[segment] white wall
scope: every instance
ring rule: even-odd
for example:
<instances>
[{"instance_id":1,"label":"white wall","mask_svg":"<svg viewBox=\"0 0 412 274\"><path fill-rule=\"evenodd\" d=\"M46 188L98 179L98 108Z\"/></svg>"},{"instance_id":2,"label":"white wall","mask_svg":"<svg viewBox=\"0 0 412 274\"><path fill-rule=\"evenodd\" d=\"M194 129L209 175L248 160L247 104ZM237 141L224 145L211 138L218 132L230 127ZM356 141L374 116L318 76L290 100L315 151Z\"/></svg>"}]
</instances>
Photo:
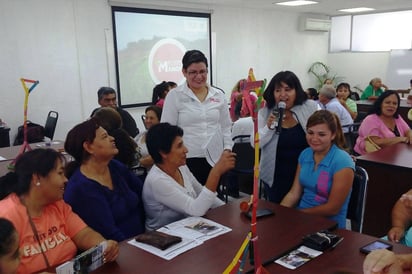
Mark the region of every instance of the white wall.
<instances>
[{"instance_id":1,"label":"white wall","mask_svg":"<svg viewBox=\"0 0 412 274\"><path fill-rule=\"evenodd\" d=\"M352 87L357 86L363 90L369 83L372 78L378 77L382 79L383 83L386 83L386 76L389 57L389 52L375 52L373 53L332 53L328 55L327 60L328 65L340 76L345 77L344 81L348 82ZM408 83L405 83L405 89Z\"/></svg>"},{"instance_id":2,"label":"white wall","mask_svg":"<svg viewBox=\"0 0 412 274\"><path fill-rule=\"evenodd\" d=\"M328 44L328 34L321 32L298 32L299 14L283 13L267 10L216 8L212 15L212 31L216 33L216 50L214 64L216 84L229 93L237 80L247 77L248 69L253 67L257 79L266 78L270 80L274 74L282 70L292 70L298 75L305 87L312 86L313 81L307 71L311 64L315 61L321 60L325 61L327 57Z\"/></svg>"},{"instance_id":3,"label":"white wall","mask_svg":"<svg viewBox=\"0 0 412 274\"><path fill-rule=\"evenodd\" d=\"M32 122L44 123L49 110L53 109L59 112L59 119L54 139L64 139L67 132L71 127L88 117L92 109L97 106L96 91L101 85L108 85L109 74L114 80L114 66L108 70L104 29L111 29L110 9L106 1L94 0L83 1L79 0L41 0L37 1L21 0L1 0L0 5L0 36L2 40L0 47L0 64L1 102L0 115L12 129L11 140L13 140L17 128L23 121L23 109L24 91L19 79L23 77L40 81L39 85L32 91L29 97L28 117Z\"/></svg>"},{"instance_id":4,"label":"white wall","mask_svg":"<svg viewBox=\"0 0 412 274\"><path fill-rule=\"evenodd\" d=\"M11 137L13 141L17 127L23 122L23 108L24 92L19 80L22 77L39 80L40 84L35 88L30 96L28 118L35 122L44 123L47 114L50 109L58 111L60 115L54 139L64 139L69 129L89 116L92 109L97 106L96 92L99 87L105 85L116 87L111 16L111 9L106 0L1 0L0 5L0 36L3 40L0 44L0 82L1 86L0 117L6 121L12 129ZM298 32L298 14L262 10L256 10L212 6L212 31L215 35L214 45L216 50L212 61L214 84L229 92L238 79L247 77L249 67L253 67L257 78L270 78L279 71L288 69L294 71L300 78L304 87L314 86L314 81L307 72L310 64L316 61L329 62L330 66L342 68L342 74L347 74L343 69L353 70L357 65L350 66L346 57L341 58L327 54L328 34L320 32ZM141 129L143 128L140 117L143 108L129 109ZM361 81L359 75L353 71L356 81ZM369 63L370 69L376 69L375 63ZM370 76L379 75L377 71ZM152 1L146 0L153 5Z\"/></svg>"}]
</instances>

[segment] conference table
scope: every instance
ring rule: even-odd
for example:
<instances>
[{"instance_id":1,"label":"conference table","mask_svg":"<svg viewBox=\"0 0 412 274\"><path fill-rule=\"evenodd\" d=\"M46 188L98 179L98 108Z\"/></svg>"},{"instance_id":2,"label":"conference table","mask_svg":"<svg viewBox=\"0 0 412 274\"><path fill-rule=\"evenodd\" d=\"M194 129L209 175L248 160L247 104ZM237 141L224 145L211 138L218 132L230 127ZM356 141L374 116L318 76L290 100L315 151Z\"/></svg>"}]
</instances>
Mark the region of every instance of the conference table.
<instances>
[{"instance_id":1,"label":"conference table","mask_svg":"<svg viewBox=\"0 0 412 274\"><path fill-rule=\"evenodd\" d=\"M369 178L365 209L363 233L379 237L385 235L391 227L391 211L394 205L401 195L412 188L412 145L408 144L400 143L382 149L378 151L370 153L357 157L357 165L361 166L368 172Z\"/></svg>"},{"instance_id":2,"label":"conference table","mask_svg":"<svg viewBox=\"0 0 412 274\"><path fill-rule=\"evenodd\" d=\"M1 147L0 150L0 176L2 176L8 172L8 167L16 158L19 154L21 148L21 144L17 146L5 147ZM60 152L64 152L64 141L56 140L51 142L49 147L45 142L34 143L30 144L31 149L44 148L52 148Z\"/></svg>"},{"instance_id":3,"label":"conference table","mask_svg":"<svg viewBox=\"0 0 412 274\"><path fill-rule=\"evenodd\" d=\"M351 271L356 274L362 272L362 266L365 255L359 252L359 248L375 240L375 237L341 229L334 230L335 233L345 238L334 250L328 250L318 257L294 270L288 269L280 265L273 263L274 258L279 257L300 244L303 236L325 229L334 229L337 225L332 221L325 218L301 212L294 209L288 208L267 201L259 200L259 208L268 208L274 211L275 215L269 216L259 219L257 224L258 232L258 245L262 262L270 262L265 266L269 273L334 273L338 271ZM141 274L150 273L194 273L199 274L222 273L233 259L250 229L250 220L239 211L240 200L236 200L223 206L210 210L204 217L229 227L232 231L209 240L198 246L168 261L129 244L125 241L120 243L120 253L118 259L114 262L108 263L92 273L137 273ZM394 251L398 253L411 253L412 249L398 244L394 244ZM253 272L253 268L248 262L245 268L245 272Z\"/></svg>"},{"instance_id":4,"label":"conference table","mask_svg":"<svg viewBox=\"0 0 412 274\"><path fill-rule=\"evenodd\" d=\"M19 146L4 147L0 148L0 161L9 160L14 160L18 155L22 145L17 145ZM42 148L47 148L49 147L61 152L64 151L64 141L59 140L55 140L50 143L50 145L47 145L46 142L42 142L29 144L31 149Z\"/></svg>"}]
</instances>

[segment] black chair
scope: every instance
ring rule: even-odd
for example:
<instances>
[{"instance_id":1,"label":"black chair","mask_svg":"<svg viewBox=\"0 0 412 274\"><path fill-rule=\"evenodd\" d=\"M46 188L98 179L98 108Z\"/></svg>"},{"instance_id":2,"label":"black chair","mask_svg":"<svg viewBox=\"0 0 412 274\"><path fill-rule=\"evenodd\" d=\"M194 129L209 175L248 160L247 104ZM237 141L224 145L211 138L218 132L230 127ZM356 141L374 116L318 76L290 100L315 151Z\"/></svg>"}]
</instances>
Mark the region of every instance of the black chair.
<instances>
[{"instance_id":1,"label":"black chair","mask_svg":"<svg viewBox=\"0 0 412 274\"><path fill-rule=\"evenodd\" d=\"M352 100L356 101L360 100L360 97L358 93L356 92L351 92L350 97Z\"/></svg>"},{"instance_id":2,"label":"black chair","mask_svg":"<svg viewBox=\"0 0 412 274\"><path fill-rule=\"evenodd\" d=\"M253 190L254 161L255 153L253 148L250 143L250 135L240 135L233 138L234 143L232 151L237 154L235 167L227 174L223 184L224 193L226 202L227 202L228 190L228 184L232 183L236 183L239 190L245 193L252 194Z\"/></svg>"},{"instance_id":3,"label":"black chair","mask_svg":"<svg viewBox=\"0 0 412 274\"><path fill-rule=\"evenodd\" d=\"M356 232L362 233L365 207L367 190L368 179L368 174L366 170L359 166L355 166L355 174L352 189L352 191L348 207L347 215L347 219L349 219L351 224L351 230Z\"/></svg>"},{"instance_id":4,"label":"black chair","mask_svg":"<svg viewBox=\"0 0 412 274\"><path fill-rule=\"evenodd\" d=\"M234 171L241 173L247 174L252 173L253 175L254 167L254 160L255 152L253 147L251 146L250 141L250 136L248 135L240 135L233 138L234 144L232 150L234 152L237 154L235 167Z\"/></svg>"},{"instance_id":5,"label":"black chair","mask_svg":"<svg viewBox=\"0 0 412 274\"><path fill-rule=\"evenodd\" d=\"M363 120L368 114L368 112L362 111L358 111L357 117L355 118L354 122L357 123L361 123Z\"/></svg>"},{"instance_id":6,"label":"black chair","mask_svg":"<svg viewBox=\"0 0 412 274\"><path fill-rule=\"evenodd\" d=\"M49 111L46 121L44 129L44 136L49 138L51 140L53 139L57 123L58 117L58 112L54 111Z\"/></svg>"},{"instance_id":7,"label":"black chair","mask_svg":"<svg viewBox=\"0 0 412 274\"><path fill-rule=\"evenodd\" d=\"M361 123L355 123L341 127L344 128L344 127L348 128L348 132L345 132L344 135L347 147L349 148L349 153L355 155L356 153L353 149L356 143L356 140L358 136L358 130L360 126Z\"/></svg>"}]
</instances>

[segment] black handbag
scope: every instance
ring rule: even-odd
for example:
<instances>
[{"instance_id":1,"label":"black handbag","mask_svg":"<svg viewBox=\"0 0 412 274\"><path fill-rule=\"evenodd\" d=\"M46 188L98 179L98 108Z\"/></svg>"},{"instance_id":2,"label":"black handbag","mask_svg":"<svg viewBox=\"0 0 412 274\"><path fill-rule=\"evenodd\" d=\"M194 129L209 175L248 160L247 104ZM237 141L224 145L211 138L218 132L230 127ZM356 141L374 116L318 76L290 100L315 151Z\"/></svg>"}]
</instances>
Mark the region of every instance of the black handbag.
<instances>
[{"instance_id":1,"label":"black handbag","mask_svg":"<svg viewBox=\"0 0 412 274\"><path fill-rule=\"evenodd\" d=\"M308 247L319 251L323 251L334 246L339 240L340 238L339 236L330 232L326 230L325 230L320 231L315 233L309 234L303 237L303 245L304 245Z\"/></svg>"}]
</instances>

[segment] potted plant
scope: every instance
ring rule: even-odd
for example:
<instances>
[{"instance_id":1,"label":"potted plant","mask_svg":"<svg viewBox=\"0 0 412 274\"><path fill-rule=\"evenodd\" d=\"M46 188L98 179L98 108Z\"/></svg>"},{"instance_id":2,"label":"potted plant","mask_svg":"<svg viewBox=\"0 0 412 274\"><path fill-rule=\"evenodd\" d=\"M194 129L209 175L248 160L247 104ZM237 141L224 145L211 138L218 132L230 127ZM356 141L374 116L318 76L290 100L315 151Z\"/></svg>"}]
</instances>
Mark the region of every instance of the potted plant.
<instances>
[{"instance_id":1,"label":"potted plant","mask_svg":"<svg viewBox=\"0 0 412 274\"><path fill-rule=\"evenodd\" d=\"M327 65L319 61L317 61L311 65L308 71L308 73L313 74L315 77L317 81L317 88L318 90L323 86L326 79L330 79L332 82L334 86L339 82L343 80L343 77L339 77L336 73L332 73L330 67Z\"/></svg>"}]
</instances>

